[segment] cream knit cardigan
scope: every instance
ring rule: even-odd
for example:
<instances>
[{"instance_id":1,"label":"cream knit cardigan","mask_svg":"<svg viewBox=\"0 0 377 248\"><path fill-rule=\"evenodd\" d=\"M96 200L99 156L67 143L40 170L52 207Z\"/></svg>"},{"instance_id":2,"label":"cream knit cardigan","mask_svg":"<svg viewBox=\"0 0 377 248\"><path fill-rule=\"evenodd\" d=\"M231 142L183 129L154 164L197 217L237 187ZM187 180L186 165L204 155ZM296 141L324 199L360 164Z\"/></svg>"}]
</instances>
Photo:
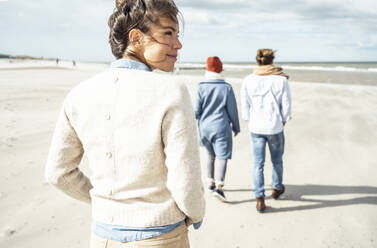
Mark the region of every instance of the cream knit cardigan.
<instances>
[{"instance_id":1,"label":"cream knit cardigan","mask_svg":"<svg viewBox=\"0 0 377 248\"><path fill-rule=\"evenodd\" d=\"M138 70L119 68L112 68L76 86L65 99L52 140L45 172L46 180L67 194L77 199L91 203L93 220L108 224L132 227L149 227L166 225L176 223L187 217L195 223L203 219L205 207L201 177L196 124L189 94L185 85L177 77ZM85 151L92 172L89 180L78 167Z\"/></svg>"}]
</instances>

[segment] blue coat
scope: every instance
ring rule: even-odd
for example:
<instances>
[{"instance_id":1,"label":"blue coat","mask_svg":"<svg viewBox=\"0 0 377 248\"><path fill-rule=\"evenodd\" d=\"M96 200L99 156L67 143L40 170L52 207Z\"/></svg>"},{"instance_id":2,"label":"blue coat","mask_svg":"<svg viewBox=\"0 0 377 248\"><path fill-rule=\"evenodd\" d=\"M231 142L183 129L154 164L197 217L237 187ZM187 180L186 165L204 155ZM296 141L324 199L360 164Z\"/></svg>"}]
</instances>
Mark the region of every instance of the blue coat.
<instances>
[{"instance_id":1,"label":"blue coat","mask_svg":"<svg viewBox=\"0 0 377 248\"><path fill-rule=\"evenodd\" d=\"M214 154L221 159L230 159L232 155L232 130L236 133L240 133L240 128L236 101L232 87L222 79L211 79L200 83L198 87L197 96L195 106L195 116L198 121L201 145L206 147L207 151L212 154Z\"/></svg>"}]
</instances>

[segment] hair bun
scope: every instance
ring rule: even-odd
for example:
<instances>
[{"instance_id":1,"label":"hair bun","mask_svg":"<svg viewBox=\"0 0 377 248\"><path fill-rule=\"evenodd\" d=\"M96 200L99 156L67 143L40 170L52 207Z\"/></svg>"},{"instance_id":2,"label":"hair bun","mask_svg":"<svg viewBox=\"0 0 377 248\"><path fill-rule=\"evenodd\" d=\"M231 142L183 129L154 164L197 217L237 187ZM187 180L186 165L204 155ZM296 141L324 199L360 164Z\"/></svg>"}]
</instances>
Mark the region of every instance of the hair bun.
<instances>
[{"instance_id":1,"label":"hair bun","mask_svg":"<svg viewBox=\"0 0 377 248\"><path fill-rule=\"evenodd\" d=\"M116 0L116 7L119 11L120 10L122 6L126 1L127 0Z\"/></svg>"},{"instance_id":2,"label":"hair bun","mask_svg":"<svg viewBox=\"0 0 377 248\"><path fill-rule=\"evenodd\" d=\"M261 65L265 65L272 64L273 62L274 57L274 53L275 51L271 49L258 49L257 52L256 59L258 64Z\"/></svg>"}]
</instances>

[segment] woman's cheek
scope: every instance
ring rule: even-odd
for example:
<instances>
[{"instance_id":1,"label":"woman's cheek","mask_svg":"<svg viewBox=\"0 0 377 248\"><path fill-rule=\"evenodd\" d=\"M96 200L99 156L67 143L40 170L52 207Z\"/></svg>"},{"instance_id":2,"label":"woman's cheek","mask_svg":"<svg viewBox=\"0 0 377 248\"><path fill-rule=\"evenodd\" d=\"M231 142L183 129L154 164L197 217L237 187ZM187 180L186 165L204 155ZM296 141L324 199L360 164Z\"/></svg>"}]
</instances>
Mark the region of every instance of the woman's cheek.
<instances>
[{"instance_id":1,"label":"woman's cheek","mask_svg":"<svg viewBox=\"0 0 377 248\"><path fill-rule=\"evenodd\" d=\"M162 49L160 45L153 45L146 49L144 55L145 53L145 58L148 62L148 60L155 61L159 61L164 59L166 55L166 52Z\"/></svg>"}]
</instances>

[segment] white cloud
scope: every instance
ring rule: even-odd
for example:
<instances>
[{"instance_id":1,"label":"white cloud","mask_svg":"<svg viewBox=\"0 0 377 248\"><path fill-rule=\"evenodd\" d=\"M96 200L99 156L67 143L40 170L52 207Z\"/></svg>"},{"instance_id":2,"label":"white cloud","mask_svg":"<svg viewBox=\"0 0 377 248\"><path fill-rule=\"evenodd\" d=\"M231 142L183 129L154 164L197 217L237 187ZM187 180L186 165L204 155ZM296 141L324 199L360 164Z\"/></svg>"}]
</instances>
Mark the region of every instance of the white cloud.
<instances>
[{"instance_id":1,"label":"white cloud","mask_svg":"<svg viewBox=\"0 0 377 248\"><path fill-rule=\"evenodd\" d=\"M211 23L211 18L208 12L207 12L200 10L199 11L195 9L187 8L183 8L181 11L184 17L184 19L185 23L189 23L191 25L202 25L202 24L206 25Z\"/></svg>"}]
</instances>

